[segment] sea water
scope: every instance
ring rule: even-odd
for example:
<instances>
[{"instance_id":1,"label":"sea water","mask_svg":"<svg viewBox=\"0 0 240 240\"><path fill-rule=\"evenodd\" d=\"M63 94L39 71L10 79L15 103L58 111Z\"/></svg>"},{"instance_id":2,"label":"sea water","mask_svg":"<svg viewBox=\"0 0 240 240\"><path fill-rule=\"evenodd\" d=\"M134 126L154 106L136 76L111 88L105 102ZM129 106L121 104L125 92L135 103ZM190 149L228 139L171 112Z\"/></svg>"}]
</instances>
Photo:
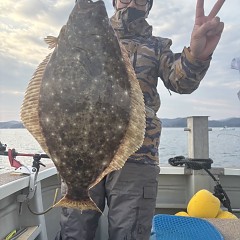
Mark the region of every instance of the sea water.
<instances>
[{"instance_id":1,"label":"sea water","mask_svg":"<svg viewBox=\"0 0 240 240\"><path fill-rule=\"evenodd\" d=\"M213 167L219 167L240 168L240 128L212 128L212 131L209 131L209 156L213 161ZM168 159L180 155L188 158L188 132L184 131L184 128L166 128L162 130L159 150L160 154L160 165L164 165L164 166L168 164Z\"/></svg>"},{"instance_id":2,"label":"sea water","mask_svg":"<svg viewBox=\"0 0 240 240\"><path fill-rule=\"evenodd\" d=\"M209 156L214 162L212 166L215 167L223 167L236 168L240 169L240 128L212 128L212 131L209 132ZM159 151L160 157L160 166L169 166L168 159L176 156L180 156L188 157L188 146L187 132L185 132L183 128L163 128L161 136ZM11 149L15 149L19 153L25 153L38 154L43 153L42 149L37 142L32 136L26 129L0 129L0 142L7 145L6 150ZM13 170L10 165L7 156L0 156L0 173ZM16 159L22 163L31 166L32 162L32 157L23 157L17 156ZM51 162L51 160L46 158L41 160L42 162L47 164Z\"/></svg>"}]
</instances>

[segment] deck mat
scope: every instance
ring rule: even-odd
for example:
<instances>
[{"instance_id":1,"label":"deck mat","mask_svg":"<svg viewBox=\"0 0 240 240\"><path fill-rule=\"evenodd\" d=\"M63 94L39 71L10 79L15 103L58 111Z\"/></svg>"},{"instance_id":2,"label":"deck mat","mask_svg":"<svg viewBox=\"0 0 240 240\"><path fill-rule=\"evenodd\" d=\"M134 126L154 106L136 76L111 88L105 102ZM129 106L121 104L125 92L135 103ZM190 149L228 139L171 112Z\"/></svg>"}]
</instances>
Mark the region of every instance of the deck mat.
<instances>
[{"instance_id":1,"label":"deck mat","mask_svg":"<svg viewBox=\"0 0 240 240\"><path fill-rule=\"evenodd\" d=\"M173 215L159 214L154 216L153 221L152 234L150 240L222 240L224 239L220 232L210 223L207 221L202 219L190 217L175 216Z\"/></svg>"}]
</instances>

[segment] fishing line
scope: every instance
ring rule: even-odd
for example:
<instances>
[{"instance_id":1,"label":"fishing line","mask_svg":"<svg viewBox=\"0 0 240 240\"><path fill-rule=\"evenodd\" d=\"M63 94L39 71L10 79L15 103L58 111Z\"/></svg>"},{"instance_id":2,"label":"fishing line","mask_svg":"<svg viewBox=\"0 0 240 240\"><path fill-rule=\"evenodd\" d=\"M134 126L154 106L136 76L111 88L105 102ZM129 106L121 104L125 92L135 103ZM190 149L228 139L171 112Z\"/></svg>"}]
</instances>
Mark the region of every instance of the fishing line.
<instances>
[{"instance_id":1,"label":"fishing line","mask_svg":"<svg viewBox=\"0 0 240 240\"><path fill-rule=\"evenodd\" d=\"M37 212L31 209L30 205L30 201L27 202L27 205L28 209L32 214L37 215L41 215L45 214L51 210L52 210L57 201L58 191L59 193L59 189L58 187L55 191L54 199L53 202L52 206L49 207L49 208L42 212Z\"/></svg>"}]
</instances>

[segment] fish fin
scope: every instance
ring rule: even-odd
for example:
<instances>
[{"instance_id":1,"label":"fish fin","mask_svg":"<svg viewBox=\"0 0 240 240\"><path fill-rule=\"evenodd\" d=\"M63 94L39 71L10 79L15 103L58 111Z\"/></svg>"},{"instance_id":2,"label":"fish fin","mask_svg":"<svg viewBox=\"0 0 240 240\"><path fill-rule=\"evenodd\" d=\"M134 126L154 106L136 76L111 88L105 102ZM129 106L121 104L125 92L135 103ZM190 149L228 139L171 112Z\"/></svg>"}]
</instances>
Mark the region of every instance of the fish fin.
<instances>
[{"instance_id":1,"label":"fish fin","mask_svg":"<svg viewBox=\"0 0 240 240\"><path fill-rule=\"evenodd\" d=\"M45 70L45 68L51 56L51 54L49 54L39 65L34 73L32 78L29 83L26 91L25 94L20 114L23 124L26 128L33 136L39 143L45 152L48 154L48 149L45 142L44 138L43 138L41 129L40 124L38 109L39 109L39 98L42 81L42 77Z\"/></svg>"},{"instance_id":2,"label":"fish fin","mask_svg":"<svg viewBox=\"0 0 240 240\"><path fill-rule=\"evenodd\" d=\"M58 38L53 36L48 36L44 38L44 41L48 44L48 48L51 49L55 48L56 47L58 42Z\"/></svg>"},{"instance_id":3,"label":"fish fin","mask_svg":"<svg viewBox=\"0 0 240 240\"><path fill-rule=\"evenodd\" d=\"M44 40L48 45L48 48L51 49L55 48L56 47L58 43L58 39L60 38L60 35L64 35L65 33L66 25L63 25L63 27L61 29L58 37L50 36L45 37Z\"/></svg>"},{"instance_id":4,"label":"fish fin","mask_svg":"<svg viewBox=\"0 0 240 240\"><path fill-rule=\"evenodd\" d=\"M69 199L65 196L57 202L54 206L55 207L62 207L73 208L77 209L81 211L88 210L94 210L102 213L102 212L92 200L90 199L83 201L76 201Z\"/></svg>"}]
</instances>

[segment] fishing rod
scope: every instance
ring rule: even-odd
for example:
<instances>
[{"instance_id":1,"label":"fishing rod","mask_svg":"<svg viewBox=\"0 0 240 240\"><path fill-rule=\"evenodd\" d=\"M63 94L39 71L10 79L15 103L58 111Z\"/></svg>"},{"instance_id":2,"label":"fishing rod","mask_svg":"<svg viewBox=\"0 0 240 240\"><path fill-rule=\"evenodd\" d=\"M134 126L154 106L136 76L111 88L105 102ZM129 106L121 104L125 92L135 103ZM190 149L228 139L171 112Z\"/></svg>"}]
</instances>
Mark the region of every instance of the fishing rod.
<instances>
[{"instance_id":1,"label":"fishing rod","mask_svg":"<svg viewBox=\"0 0 240 240\"><path fill-rule=\"evenodd\" d=\"M47 154L35 154L23 153L19 153L14 149L10 149L6 150L7 146L8 145L0 143L0 155L8 157L10 165L15 168L15 173L24 174L29 175L29 189L27 194L20 194L18 197L18 202L23 203L21 202L29 201L34 195L36 187L36 181L40 166L42 166L47 167L40 161L42 157L43 158L49 158ZM26 166L16 159L17 156L21 156L32 157L33 161L32 166Z\"/></svg>"},{"instance_id":2,"label":"fishing rod","mask_svg":"<svg viewBox=\"0 0 240 240\"><path fill-rule=\"evenodd\" d=\"M37 176L40 168L40 165L46 167L40 160L42 159L40 158L48 158L50 157L46 154L40 154L20 153L15 150L16 149L11 149L5 150L7 149L7 145L6 144L2 144L0 140L0 155L5 156L7 156L9 160L11 166L15 168L15 173L18 173L25 174L29 175L29 185L27 193L23 194L19 194L17 197L17 202L21 203L20 204L19 211L20 214L22 210L22 206L23 202L26 202L28 208L31 213L37 215L41 215L46 213L51 210L56 202L57 195L58 193L57 188L54 198L53 205L51 206L46 210L42 212L37 212L33 211L30 207L30 201L33 197L35 193ZM32 166L26 166L17 160L16 159L17 156L33 157L33 161Z\"/></svg>"},{"instance_id":3,"label":"fishing rod","mask_svg":"<svg viewBox=\"0 0 240 240\"><path fill-rule=\"evenodd\" d=\"M20 168L20 167L24 166L20 161L16 160L16 158L17 156L32 157L34 161L32 167L35 167L39 172L40 165L45 166L40 160L42 158L48 158L50 157L46 154L38 154L24 153L20 153L18 152L14 149L15 148L6 150L7 146L6 144L1 143L1 140L0 143L0 155L5 156L7 156L9 160L10 165L16 169Z\"/></svg>"}]
</instances>

